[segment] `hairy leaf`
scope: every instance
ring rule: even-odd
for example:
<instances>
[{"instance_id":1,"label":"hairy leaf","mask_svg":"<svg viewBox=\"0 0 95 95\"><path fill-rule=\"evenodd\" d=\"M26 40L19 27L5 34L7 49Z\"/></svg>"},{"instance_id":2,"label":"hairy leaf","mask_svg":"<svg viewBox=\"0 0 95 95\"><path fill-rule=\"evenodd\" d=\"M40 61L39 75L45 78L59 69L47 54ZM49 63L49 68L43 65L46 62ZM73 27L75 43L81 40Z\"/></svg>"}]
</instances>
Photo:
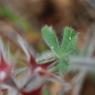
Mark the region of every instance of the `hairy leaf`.
<instances>
[{"instance_id":1,"label":"hairy leaf","mask_svg":"<svg viewBox=\"0 0 95 95\"><path fill-rule=\"evenodd\" d=\"M42 30L42 35L45 41L50 48L53 52L53 54L54 52L58 60L58 64L54 67L56 69L53 71L58 71L60 74L66 71L69 63L69 55L74 54L76 54L78 50L77 45L77 37L78 37L76 32L71 28L70 27L66 27L64 28L63 37L61 44L60 43L60 46L57 38L55 32L51 27L45 26Z\"/></svg>"},{"instance_id":2,"label":"hairy leaf","mask_svg":"<svg viewBox=\"0 0 95 95\"><path fill-rule=\"evenodd\" d=\"M71 54L76 52L77 48L77 34L73 29L69 27L65 27L64 30L63 35L63 39L61 45L61 50L66 53Z\"/></svg>"},{"instance_id":3,"label":"hairy leaf","mask_svg":"<svg viewBox=\"0 0 95 95\"><path fill-rule=\"evenodd\" d=\"M45 41L52 51L58 56L60 48L59 43L54 30L53 31L52 27L44 26L46 27L42 28L42 36Z\"/></svg>"}]
</instances>

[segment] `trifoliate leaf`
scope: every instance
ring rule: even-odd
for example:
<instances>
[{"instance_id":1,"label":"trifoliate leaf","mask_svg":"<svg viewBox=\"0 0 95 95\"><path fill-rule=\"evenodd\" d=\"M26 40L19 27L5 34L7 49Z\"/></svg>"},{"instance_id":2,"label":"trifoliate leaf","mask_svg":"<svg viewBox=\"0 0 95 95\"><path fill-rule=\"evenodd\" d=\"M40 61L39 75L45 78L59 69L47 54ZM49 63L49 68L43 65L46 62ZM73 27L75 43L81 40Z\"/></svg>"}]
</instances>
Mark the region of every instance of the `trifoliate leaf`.
<instances>
[{"instance_id":1,"label":"trifoliate leaf","mask_svg":"<svg viewBox=\"0 0 95 95\"><path fill-rule=\"evenodd\" d=\"M69 55L74 54L76 54L78 49L77 46L77 34L72 28L68 27L66 27L64 28L63 39L61 43L61 44L60 46L58 40L54 31L51 27L45 26L42 30L42 35L45 41L53 52L53 54L54 52L56 56L57 54L56 58L57 56L58 64L54 67L56 68L52 70L57 71L61 74L63 74L67 69L69 62Z\"/></svg>"}]
</instances>

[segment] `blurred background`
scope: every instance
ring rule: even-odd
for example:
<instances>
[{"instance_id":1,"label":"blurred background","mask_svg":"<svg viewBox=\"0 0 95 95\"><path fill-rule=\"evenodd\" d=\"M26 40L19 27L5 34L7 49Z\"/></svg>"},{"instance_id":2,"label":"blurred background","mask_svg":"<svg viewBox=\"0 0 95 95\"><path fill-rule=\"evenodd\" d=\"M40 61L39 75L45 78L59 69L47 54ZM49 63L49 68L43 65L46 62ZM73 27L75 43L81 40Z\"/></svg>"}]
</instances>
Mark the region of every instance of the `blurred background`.
<instances>
[{"instance_id":1,"label":"blurred background","mask_svg":"<svg viewBox=\"0 0 95 95\"><path fill-rule=\"evenodd\" d=\"M64 26L69 26L76 30L75 31L79 32L78 45L81 50L85 45L87 39L86 39L88 35L88 32L91 32L91 28L95 25L95 0L0 0L0 31L5 31L3 32L8 33L14 31L21 33L23 36L34 49L35 54L39 54L47 50L48 50L48 48L44 42L41 36L41 28L45 25L53 26L53 27L55 30L60 41L62 37L62 33ZM66 94L67 95L95 95L95 79L93 83L93 80L92 75L88 76L88 74L85 78L85 80L81 94L72 94L71 92ZM51 86L53 95L58 95L56 91L53 89L58 89L58 84L53 84L55 85ZM13 46L13 49L17 49L18 47ZM69 75L71 75L70 77L71 79L72 74ZM69 78L67 77L66 77L67 79ZM13 36L15 36L14 34Z\"/></svg>"}]
</instances>

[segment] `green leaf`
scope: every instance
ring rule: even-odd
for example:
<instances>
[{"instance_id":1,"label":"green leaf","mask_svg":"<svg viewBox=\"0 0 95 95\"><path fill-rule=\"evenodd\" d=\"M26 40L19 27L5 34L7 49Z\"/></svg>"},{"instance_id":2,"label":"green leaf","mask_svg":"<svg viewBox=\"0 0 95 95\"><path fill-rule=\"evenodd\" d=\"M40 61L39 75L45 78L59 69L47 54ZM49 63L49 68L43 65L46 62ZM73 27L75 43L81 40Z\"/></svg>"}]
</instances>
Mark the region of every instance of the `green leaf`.
<instances>
[{"instance_id":1,"label":"green leaf","mask_svg":"<svg viewBox=\"0 0 95 95\"><path fill-rule=\"evenodd\" d=\"M77 48L77 34L73 29L69 27L65 27L64 29L63 38L61 45L61 50L66 53L68 54L72 54L72 53L76 52Z\"/></svg>"},{"instance_id":2,"label":"green leaf","mask_svg":"<svg viewBox=\"0 0 95 95\"><path fill-rule=\"evenodd\" d=\"M42 30L42 35L45 41L53 52L53 54L54 52L57 58L58 64L53 68L50 70L58 71L60 75L61 73L63 76L63 73L67 70L69 63L69 55L73 54L77 54L78 49L77 46L77 39L78 35L77 34L72 28L68 27L66 27L64 28L63 39L61 43L61 44L60 46L58 40L54 31L51 27L45 26Z\"/></svg>"},{"instance_id":3,"label":"green leaf","mask_svg":"<svg viewBox=\"0 0 95 95\"><path fill-rule=\"evenodd\" d=\"M50 48L55 54L57 56L58 56L60 48L59 43L54 30L53 31L52 27L44 26L46 27L42 28L42 36L45 41Z\"/></svg>"}]
</instances>

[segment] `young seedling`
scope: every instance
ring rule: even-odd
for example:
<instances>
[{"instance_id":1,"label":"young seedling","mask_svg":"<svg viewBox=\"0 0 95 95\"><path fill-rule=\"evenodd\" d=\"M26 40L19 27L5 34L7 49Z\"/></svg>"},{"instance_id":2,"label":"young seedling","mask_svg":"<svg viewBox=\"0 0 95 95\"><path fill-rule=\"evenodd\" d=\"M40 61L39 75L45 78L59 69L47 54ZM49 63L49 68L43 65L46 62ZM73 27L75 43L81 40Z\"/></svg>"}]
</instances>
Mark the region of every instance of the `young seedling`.
<instances>
[{"instance_id":1,"label":"young seedling","mask_svg":"<svg viewBox=\"0 0 95 95\"><path fill-rule=\"evenodd\" d=\"M54 55L57 59L58 60L58 64L57 64L55 68L54 66L54 70L57 71L62 75L64 74L62 73L66 71L69 64L69 57L70 55L78 53L77 42L77 34L73 29L69 27L65 27L64 30L63 34L63 38L60 44L58 40L58 39L55 33L55 32L52 27L44 26L46 27L42 28L42 36L45 41L51 50Z\"/></svg>"}]
</instances>

